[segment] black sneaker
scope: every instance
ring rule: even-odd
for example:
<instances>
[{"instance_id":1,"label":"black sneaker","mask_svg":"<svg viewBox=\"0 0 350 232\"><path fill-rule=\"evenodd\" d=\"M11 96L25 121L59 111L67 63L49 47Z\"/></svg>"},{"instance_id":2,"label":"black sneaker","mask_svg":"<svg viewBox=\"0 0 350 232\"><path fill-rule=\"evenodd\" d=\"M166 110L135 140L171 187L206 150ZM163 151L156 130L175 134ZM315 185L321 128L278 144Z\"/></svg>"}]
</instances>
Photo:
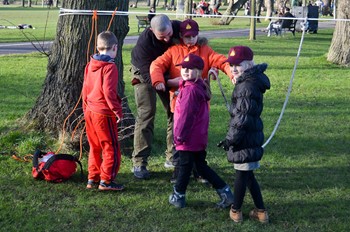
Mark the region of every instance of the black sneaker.
<instances>
[{"instance_id":1,"label":"black sneaker","mask_svg":"<svg viewBox=\"0 0 350 232\"><path fill-rule=\"evenodd\" d=\"M110 182L108 183L104 181L101 181L99 185L98 189L102 191L120 191L124 189L124 186L121 184L117 184L114 182Z\"/></svg>"},{"instance_id":2,"label":"black sneaker","mask_svg":"<svg viewBox=\"0 0 350 232\"><path fill-rule=\"evenodd\" d=\"M99 185L99 181L95 182L96 181L89 179L91 180L88 180L86 187L88 189L93 189L98 188Z\"/></svg>"},{"instance_id":3,"label":"black sneaker","mask_svg":"<svg viewBox=\"0 0 350 232\"><path fill-rule=\"evenodd\" d=\"M135 177L139 179L148 179L150 178L150 174L146 167L144 166L134 166L132 170L132 173L133 171Z\"/></svg>"},{"instance_id":4,"label":"black sneaker","mask_svg":"<svg viewBox=\"0 0 350 232\"><path fill-rule=\"evenodd\" d=\"M173 205L178 208L184 208L185 206L185 194L181 194L177 192L176 191L174 187L174 191L169 197L169 203Z\"/></svg>"}]
</instances>

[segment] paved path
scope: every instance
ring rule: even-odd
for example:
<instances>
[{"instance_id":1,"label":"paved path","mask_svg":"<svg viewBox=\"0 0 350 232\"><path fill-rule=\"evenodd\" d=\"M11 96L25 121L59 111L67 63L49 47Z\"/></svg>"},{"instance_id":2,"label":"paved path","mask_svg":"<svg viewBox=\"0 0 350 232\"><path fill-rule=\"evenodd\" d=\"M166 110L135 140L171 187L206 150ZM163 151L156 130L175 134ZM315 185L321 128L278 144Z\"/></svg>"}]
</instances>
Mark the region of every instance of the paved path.
<instances>
[{"instance_id":1,"label":"paved path","mask_svg":"<svg viewBox=\"0 0 350 232\"><path fill-rule=\"evenodd\" d=\"M19 43L0 43L0 55L17 54L21 54L26 53L35 52L36 50L33 45L29 42L23 42ZM227 38L236 37L249 36L249 28L245 29L224 30L212 31L204 31L199 33L199 35L205 37L209 39L216 38ZM124 45L134 44L136 43L138 36L127 36L124 41ZM335 26L335 22L319 22L319 28L329 28ZM42 47L47 51L50 49L52 42L48 41L49 42L44 42ZM257 28L256 35L266 34L260 30L262 28Z\"/></svg>"}]
</instances>

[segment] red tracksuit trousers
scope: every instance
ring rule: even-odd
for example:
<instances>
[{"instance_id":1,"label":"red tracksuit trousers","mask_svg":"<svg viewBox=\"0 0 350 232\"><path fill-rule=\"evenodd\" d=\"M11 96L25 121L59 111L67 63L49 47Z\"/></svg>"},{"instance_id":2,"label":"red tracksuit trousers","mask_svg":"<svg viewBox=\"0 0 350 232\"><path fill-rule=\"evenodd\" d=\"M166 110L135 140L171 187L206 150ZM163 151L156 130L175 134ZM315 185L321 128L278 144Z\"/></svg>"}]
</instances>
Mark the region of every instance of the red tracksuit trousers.
<instances>
[{"instance_id":1,"label":"red tracksuit trousers","mask_svg":"<svg viewBox=\"0 0 350 232\"><path fill-rule=\"evenodd\" d=\"M90 146L90 150L88 160L88 179L96 181L104 180L105 181L113 181L118 173L121 161L121 154L119 145L118 140L118 133L117 126L116 117L110 117L100 114L95 113L87 110L84 115L86 123L86 132L88 140Z\"/></svg>"}]
</instances>

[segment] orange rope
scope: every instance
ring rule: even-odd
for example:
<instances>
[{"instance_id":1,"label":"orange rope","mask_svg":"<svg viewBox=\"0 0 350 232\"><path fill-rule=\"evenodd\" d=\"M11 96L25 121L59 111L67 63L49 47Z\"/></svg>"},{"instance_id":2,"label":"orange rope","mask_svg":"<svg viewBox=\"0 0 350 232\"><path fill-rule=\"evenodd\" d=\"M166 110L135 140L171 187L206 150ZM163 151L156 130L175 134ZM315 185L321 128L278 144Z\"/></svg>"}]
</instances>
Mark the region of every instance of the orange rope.
<instances>
[{"instance_id":1,"label":"orange rope","mask_svg":"<svg viewBox=\"0 0 350 232\"><path fill-rule=\"evenodd\" d=\"M83 148L82 150L83 147L82 145L83 143L83 137L86 126L85 124L84 127L81 133L80 138L80 151L79 160L81 160L83 151L82 152Z\"/></svg>"},{"instance_id":2,"label":"orange rope","mask_svg":"<svg viewBox=\"0 0 350 232\"><path fill-rule=\"evenodd\" d=\"M94 10L95 20L95 41L93 42L95 42L94 46L95 44L94 49L94 54L96 54L97 50L97 44L98 30L98 26L97 19L98 21L97 12L98 11Z\"/></svg>"},{"instance_id":3,"label":"orange rope","mask_svg":"<svg viewBox=\"0 0 350 232\"><path fill-rule=\"evenodd\" d=\"M108 32L110 28L113 21L115 15L117 11L118 7L117 6L112 14L111 19L108 26L107 30Z\"/></svg>"},{"instance_id":4,"label":"orange rope","mask_svg":"<svg viewBox=\"0 0 350 232\"><path fill-rule=\"evenodd\" d=\"M95 10L93 11L92 22L91 31L89 40L88 44L87 55L87 63L89 62L89 58L90 46L92 39L93 33L94 35L94 29L97 33L97 26L95 26L95 24L97 25L97 11ZM96 40L97 36L95 34L95 48L96 46Z\"/></svg>"},{"instance_id":5,"label":"orange rope","mask_svg":"<svg viewBox=\"0 0 350 232\"><path fill-rule=\"evenodd\" d=\"M60 146L56 152L54 153L57 154L58 154L61 149L64 142L65 130L66 123L68 119L69 119L76 109L79 104L82 97L82 93L81 93L77 103L76 104L71 112L66 118L64 121L62 131L63 131L62 136L62 140Z\"/></svg>"}]
</instances>

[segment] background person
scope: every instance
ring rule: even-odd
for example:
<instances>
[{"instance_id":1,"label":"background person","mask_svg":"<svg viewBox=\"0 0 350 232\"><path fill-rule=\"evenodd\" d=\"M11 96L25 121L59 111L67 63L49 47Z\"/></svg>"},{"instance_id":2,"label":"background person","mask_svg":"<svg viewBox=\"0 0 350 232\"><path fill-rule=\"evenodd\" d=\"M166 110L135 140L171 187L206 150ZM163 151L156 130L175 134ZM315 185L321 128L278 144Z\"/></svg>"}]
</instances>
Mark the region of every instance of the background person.
<instances>
[{"instance_id":1,"label":"background person","mask_svg":"<svg viewBox=\"0 0 350 232\"><path fill-rule=\"evenodd\" d=\"M276 34L277 35L282 28L287 28L293 23L293 19L278 19L278 20L273 22L271 21L267 28L268 32L268 35L266 36L270 37L272 32L274 31ZM287 6L285 9L285 13L283 14L280 12L278 16L280 17L291 18L295 18L293 14L290 13L290 10Z\"/></svg>"}]
</instances>

